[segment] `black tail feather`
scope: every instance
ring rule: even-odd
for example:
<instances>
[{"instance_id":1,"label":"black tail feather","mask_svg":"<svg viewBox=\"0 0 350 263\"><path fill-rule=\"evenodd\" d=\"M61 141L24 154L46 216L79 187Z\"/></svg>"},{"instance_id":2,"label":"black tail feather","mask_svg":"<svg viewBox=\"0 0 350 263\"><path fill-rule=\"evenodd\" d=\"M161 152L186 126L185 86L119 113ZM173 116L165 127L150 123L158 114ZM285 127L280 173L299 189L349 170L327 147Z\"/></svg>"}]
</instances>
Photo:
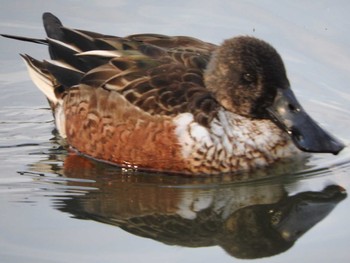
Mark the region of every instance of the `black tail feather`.
<instances>
[{"instance_id":1,"label":"black tail feather","mask_svg":"<svg viewBox=\"0 0 350 263\"><path fill-rule=\"evenodd\" d=\"M44 61L43 65L44 64L46 68L54 77L58 82L59 83L65 87L71 87L75 85L79 84L83 76L83 72L82 72L68 68L63 67L58 65L56 65L47 61Z\"/></svg>"},{"instance_id":2,"label":"black tail feather","mask_svg":"<svg viewBox=\"0 0 350 263\"><path fill-rule=\"evenodd\" d=\"M64 41L64 33L62 30L63 25L62 24L60 20L57 17L50 13L46 12L47 13L44 13L42 17L45 30L48 37L54 39L62 41Z\"/></svg>"},{"instance_id":3,"label":"black tail feather","mask_svg":"<svg viewBox=\"0 0 350 263\"><path fill-rule=\"evenodd\" d=\"M72 43L83 51L87 51L96 49L96 47L95 38L91 37L88 35L82 32L81 31L63 27L62 30L64 32L65 36L65 40L70 43Z\"/></svg>"},{"instance_id":4,"label":"black tail feather","mask_svg":"<svg viewBox=\"0 0 350 263\"><path fill-rule=\"evenodd\" d=\"M37 44L43 44L47 45L48 43L49 42L45 39L40 39L25 37L21 36L17 36L5 34L0 34L2 36L6 38L7 38L23 41L29 42Z\"/></svg>"}]
</instances>

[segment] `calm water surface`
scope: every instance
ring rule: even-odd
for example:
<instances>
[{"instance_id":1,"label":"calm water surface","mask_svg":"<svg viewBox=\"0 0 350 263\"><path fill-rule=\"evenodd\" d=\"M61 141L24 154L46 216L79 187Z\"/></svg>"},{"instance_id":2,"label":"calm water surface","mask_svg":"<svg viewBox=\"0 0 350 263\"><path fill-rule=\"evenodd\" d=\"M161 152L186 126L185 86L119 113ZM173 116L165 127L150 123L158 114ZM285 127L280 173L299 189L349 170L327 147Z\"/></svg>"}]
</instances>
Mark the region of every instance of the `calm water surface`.
<instances>
[{"instance_id":1,"label":"calm water surface","mask_svg":"<svg viewBox=\"0 0 350 263\"><path fill-rule=\"evenodd\" d=\"M230 176L194 179L126 171L98 163L70 153L60 146L60 139L55 135L52 117L44 97L29 80L25 67L17 54L28 53L38 58L47 58L45 47L0 38L0 207L2 211L0 219L0 262L215 262L237 262L244 258L259 258L254 262L349 262L350 229L348 225L350 220L349 199L345 197L350 188L350 151L348 146L339 156L312 154L307 160L277 165L266 170L244 175L238 179ZM118 35L146 32L193 36L219 44L223 39L241 34L263 38L276 47L284 59L294 91L308 112L327 129L349 145L350 109L350 48L349 19L350 5L348 1L318 1L311 4L303 1L222 1L218 4L187 0L174 2L154 1L133 3L125 1L60 1L56 3L41 0L33 2L21 0L2 3L0 13L0 32L38 37L44 36L41 21L41 12L50 11L58 15L67 26Z\"/></svg>"}]
</instances>

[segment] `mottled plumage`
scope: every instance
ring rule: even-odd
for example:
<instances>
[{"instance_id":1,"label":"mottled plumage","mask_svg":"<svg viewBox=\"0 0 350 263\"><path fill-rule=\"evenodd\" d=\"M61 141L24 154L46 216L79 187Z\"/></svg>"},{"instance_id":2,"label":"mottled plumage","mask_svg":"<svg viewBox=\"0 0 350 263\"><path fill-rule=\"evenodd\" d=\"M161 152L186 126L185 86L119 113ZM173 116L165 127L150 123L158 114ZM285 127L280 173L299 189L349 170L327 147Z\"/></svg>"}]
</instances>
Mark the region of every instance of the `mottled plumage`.
<instances>
[{"instance_id":1,"label":"mottled plumage","mask_svg":"<svg viewBox=\"0 0 350 263\"><path fill-rule=\"evenodd\" d=\"M274 48L265 42L252 37L241 36L227 40L220 46L189 37L142 34L120 37L106 35L64 27L56 17L46 12L43 16L47 39L36 39L3 35L8 37L48 45L51 61L39 61L27 55L23 55L34 83L44 92L53 110L58 130L71 146L85 155L122 166L161 171L192 174L209 174L245 170L268 165L279 159L292 156L297 150L293 144L305 151L338 153L344 146L316 125L304 112L291 91L282 60Z\"/></svg>"}]
</instances>

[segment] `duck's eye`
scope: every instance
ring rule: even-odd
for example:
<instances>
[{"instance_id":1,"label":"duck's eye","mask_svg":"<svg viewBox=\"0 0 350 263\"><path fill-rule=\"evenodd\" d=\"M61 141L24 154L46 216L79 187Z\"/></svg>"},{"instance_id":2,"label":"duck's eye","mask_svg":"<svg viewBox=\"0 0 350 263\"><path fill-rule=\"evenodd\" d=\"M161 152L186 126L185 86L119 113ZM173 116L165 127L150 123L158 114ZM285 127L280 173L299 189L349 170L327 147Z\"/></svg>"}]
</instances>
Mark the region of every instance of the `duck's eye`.
<instances>
[{"instance_id":1,"label":"duck's eye","mask_svg":"<svg viewBox=\"0 0 350 263\"><path fill-rule=\"evenodd\" d=\"M248 83L252 83L255 82L255 76L253 74L249 73L244 73L242 77L244 81Z\"/></svg>"}]
</instances>

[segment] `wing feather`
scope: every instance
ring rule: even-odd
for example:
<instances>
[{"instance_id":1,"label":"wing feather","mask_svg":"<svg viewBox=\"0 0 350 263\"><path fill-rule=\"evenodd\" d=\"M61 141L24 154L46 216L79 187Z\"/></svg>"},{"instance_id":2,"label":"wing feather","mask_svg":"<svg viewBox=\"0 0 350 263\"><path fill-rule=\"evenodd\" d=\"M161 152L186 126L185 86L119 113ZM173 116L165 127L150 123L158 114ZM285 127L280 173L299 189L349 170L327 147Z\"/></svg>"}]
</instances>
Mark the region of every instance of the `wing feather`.
<instances>
[{"instance_id":1,"label":"wing feather","mask_svg":"<svg viewBox=\"0 0 350 263\"><path fill-rule=\"evenodd\" d=\"M58 92L69 92L71 87L75 87L81 85L95 89L103 88L112 92L117 92L132 104L146 112L153 114L172 116L186 112L191 112L199 123L207 125L216 114L220 106L211 93L206 89L203 78L203 74L210 59L212 52L216 49L215 45L194 38L183 36L169 36L157 34L138 34L125 37L110 36L92 32L64 27L58 18L46 12L43 16L44 25L48 38L44 40L33 39L21 37L14 37L21 40L44 44L48 44L52 62L39 62L26 57L29 66L33 67L35 72L49 74L44 76L54 77L50 86L62 86L62 89L55 89L54 94ZM44 88L45 94L53 100L54 95L48 88ZM39 84L44 81L37 77Z\"/></svg>"}]
</instances>

